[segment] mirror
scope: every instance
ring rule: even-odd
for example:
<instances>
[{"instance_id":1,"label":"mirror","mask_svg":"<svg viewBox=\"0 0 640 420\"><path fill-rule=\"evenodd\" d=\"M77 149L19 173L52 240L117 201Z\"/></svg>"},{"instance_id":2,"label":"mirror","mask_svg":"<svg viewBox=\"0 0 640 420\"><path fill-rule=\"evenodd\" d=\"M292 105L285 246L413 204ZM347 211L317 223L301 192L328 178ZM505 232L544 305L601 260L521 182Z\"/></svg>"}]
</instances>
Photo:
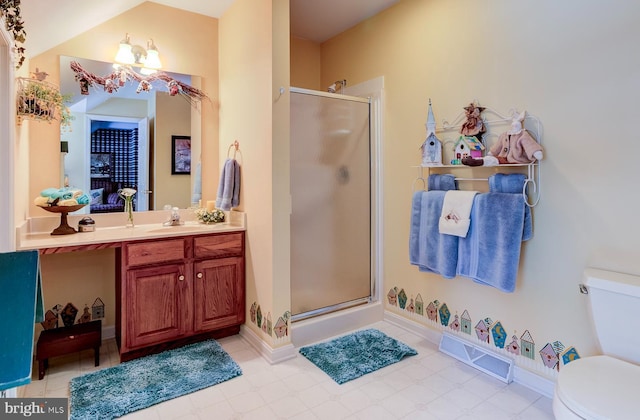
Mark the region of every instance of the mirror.
<instances>
[{"instance_id":1,"label":"mirror","mask_svg":"<svg viewBox=\"0 0 640 420\"><path fill-rule=\"evenodd\" d=\"M65 184L97 195L93 205L84 207L81 212L94 213L121 211L116 200L108 200L119 188L128 187L134 188L138 191L135 211L160 210L167 204L181 208L186 208L198 203L199 198L197 188L201 185L194 175L198 172L200 152L200 138L190 132L193 122L199 126L200 112L182 95L170 96L162 82L154 83L150 91L136 92L139 83L130 81L112 93L106 93L101 85L90 86L88 95L82 95L75 73L71 68L71 62L77 62L88 72L103 77L114 71L111 63L66 56L60 56L60 90L63 95L72 95L68 104L74 118L69 130L62 130L61 141L67 141L68 151L63 157ZM183 158L186 143L189 147L190 163L179 171L175 171L175 154L180 153ZM197 87L200 81L198 77L173 73L165 73L174 79ZM180 152L174 149L176 135L182 139Z\"/></svg>"}]
</instances>

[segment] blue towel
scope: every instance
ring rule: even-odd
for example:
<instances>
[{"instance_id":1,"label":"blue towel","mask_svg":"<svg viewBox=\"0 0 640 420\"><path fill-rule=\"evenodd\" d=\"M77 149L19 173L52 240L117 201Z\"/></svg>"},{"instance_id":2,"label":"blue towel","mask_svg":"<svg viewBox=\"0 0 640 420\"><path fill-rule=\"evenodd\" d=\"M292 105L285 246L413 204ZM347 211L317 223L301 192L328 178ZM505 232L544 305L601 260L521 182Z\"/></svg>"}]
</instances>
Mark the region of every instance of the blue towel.
<instances>
[{"instance_id":1,"label":"blue towel","mask_svg":"<svg viewBox=\"0 0 640 420\"><path fill-rule=\"evenodd\" d=\"M492 286L504 292L514 292L518 271L523 233L525 206L522 194L502 193L486 193L476 195L471 214L471 224L467 237L459 239L457 274L470 278L479 283Z\"/></svg>"},{"instance_id":2,"label":"blue towel","mask_svg":"<svg viewBox=\"0 0 640 420\"><path fill-rule=\"evenodd\" d=\"M430 174L428 178L427 187L428 191L441 190L445 191L450 190L456 190L457 186L454 175L449 174Z\"/></svg>"},{"instance_id":3,"label":"blue towel","mask_svg":"<svg viewBox=\"0 0 640 420\"><path fill-rule=\"evenodd\" d=\"M489 192L508 193L523 194L523 190L526 182L526 176L522 174L507 174L497 173L489 177ZM523 242L532 238L532 223L531 208L525 204L525 210L523 232Z\"/></svg>"},{"instance_id":4,"label":"blue towel","mask_svg":"<svg viewBox=\"0 0 640 420\"><path fill-rule=\"evenodd\" d=\"M488 180L489 182L489 192L515 193L523 193L523 190L526 179L526 176L522 174L510 174L496 173L498 174L491 175Z\"/></svg>"},{"instance_id":5,"label":"blue towel","mask_svg":"<svg viewBox=\"0 0 640 420\"><path fill-rule=\"evenodd\" d=\"M443 235L439 233L439 220L446 191L419 191L414 194L412 205L409 248L410 263L419 267L419 271L436 273L446 278L455 278L458 252L458 237L451 235Z\"/></svg>"},{"instance_id":6,"label":"blue towel","mask_svg":"<svg viewBox=\"0 0 640 420\"><path fill-rule=\"evenodd\" d=\"M23 251L19 252L0 253L0 320L0 360L0 391L30 383L31 378L34 331L34 323L44 321L44 312L39 265L39 255L37 251Z\"/></svg>"},{"instance_id":7,"label":"blue towel","mask_svg":"<svg viewBox=\"0 0 640 420\"><path fill-rule=\"evenodd\" d=\"M52 197L52 195L57 194L58 190L57 188L47 188L43 190L42 190L40 194L41 196L46 197Z\"/></svg>"},{"instance_id":8,"label":"blue towel","mask_svg":"<svg viewBox=\"0 0 640 420\"><path fill-rule=\"evenodd\" d=\"M90 203L90 199L89 198L86 194L82 194L76 198L76 200L78 203L79 204L85 204L85 205Z\"/></svg>"},{"instance_id":9,"label":"blue towel","mask_svg":"<svg viewBox=\"0 0 640 420\"><path fill-rule=\"evenodd\" d=\"M222 173L220 179L216 202L216 207L223 210L228 211L233 207L237 207L239 204L240 180L240 167L237 161L231 158L227 158L224 164Z\"/></svg>"}]
</instances>

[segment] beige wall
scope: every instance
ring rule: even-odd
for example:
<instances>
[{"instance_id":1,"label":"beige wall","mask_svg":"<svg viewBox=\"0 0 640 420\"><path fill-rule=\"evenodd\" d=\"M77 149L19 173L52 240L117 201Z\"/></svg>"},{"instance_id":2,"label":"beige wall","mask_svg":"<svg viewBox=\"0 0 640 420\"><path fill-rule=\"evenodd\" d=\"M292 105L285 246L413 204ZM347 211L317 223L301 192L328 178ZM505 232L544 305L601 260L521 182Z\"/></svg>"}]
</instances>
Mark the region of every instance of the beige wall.
<instances>
[{"instance_id":1,"label":"beige wall","mask_svg":"<svg viewBox=\"0 0 640 420\"><path fill-rule=\"evenodd\" d=\"M291 86L316 90L321 90L321 45L312 41L296 37L291 37L290 44L290 70Z\"/></svg>"},{"instance_id":2,"label":"beige wall","mask_svg":"<svg viewBox=\"0 0 640 420\"><path fill-rule=\"evenodd\" d=\"M253 302L258 302L265 316L273 310L273 211L273 186L270 180L273 171L271 94L272 74L272 1L236 0L220 19L219 29L220 71L220 166L227 155L227 148L236 139L239 143L240 152L237 157L241 167L242 187L239 209L248 213L246 250L247 259L246 272L246 293L247 311ZM257 329L255 324L247 322L252 328Z\"/></svg>"},{"instance_id":3,"label":"beige wall","mask_svg":"<svg viewBox=\"0 0 640 420\"><path fill-rule=\"evenodd\" d=\"M634 17L640 15L640 4L627 1L604 2L508 1L476 1L404 0L381 14L322 45L322 86L344 77L352 85L381 75L385 76L384 189L384 293L393 287L404 288L408 296L420 293L426 303L436 300L447 304L453 315L468 310L474 323L487 317L502 322L509 335L531 331L537 350L557 340L584 356L596 353L596 342L589 325L586 297L577 292L584 268L590 266L640 274L640 236L633 220L640 201L637 194L637 168L632 159L640 154L634 110L640 86L637 70L640 60L635 43L640 37L640 29ZM431 97L437 122L454 119L471 100L507 113L512 106L538 116L543 124L545 157L541 167L541 201L534 211L534 238L524 246L516 292L510 295L461 277L448 281L438 276L421 273L407 262L411 188L417 172L411 167L420 163L418 146L424 141L428 99ZM409 317L408 313L387 305L387 309Z\"/></svg>"}]
</instances>

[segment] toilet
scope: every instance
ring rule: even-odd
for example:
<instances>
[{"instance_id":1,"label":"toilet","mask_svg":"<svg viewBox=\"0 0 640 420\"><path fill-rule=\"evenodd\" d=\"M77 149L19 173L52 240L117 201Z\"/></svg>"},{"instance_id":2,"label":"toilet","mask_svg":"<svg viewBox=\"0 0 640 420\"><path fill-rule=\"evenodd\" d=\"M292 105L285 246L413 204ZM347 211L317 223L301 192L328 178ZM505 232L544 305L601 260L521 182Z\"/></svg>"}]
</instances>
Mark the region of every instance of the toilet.
<instances>
[{"instance_id":1,"label":"toilet","mask_svg":"<svg viewBox=\"0 0 640 420\"><path fill-rule=\"evenodd\" d=\"M557 420L572 419L631 419L638 418L640 374L640 288L640 276L589 268L585 272L585 279L584 283L587 288L593 325L603 355L581 358L564 365L558 375L553 398L553 412Z\"/></svg>"}]
</instances>

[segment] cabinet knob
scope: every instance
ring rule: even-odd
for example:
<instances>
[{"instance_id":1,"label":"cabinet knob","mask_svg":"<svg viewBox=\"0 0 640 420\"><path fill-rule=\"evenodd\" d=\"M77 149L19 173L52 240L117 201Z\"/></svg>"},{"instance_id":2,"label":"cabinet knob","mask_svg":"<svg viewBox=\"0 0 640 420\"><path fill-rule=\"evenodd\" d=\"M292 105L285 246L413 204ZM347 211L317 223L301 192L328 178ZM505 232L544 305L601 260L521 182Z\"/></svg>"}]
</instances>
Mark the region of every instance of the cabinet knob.
<instances>
[{"instance_id":1,"label":"cabinet knob","mask_svg":"<svg viewBox=\"0 0 640 420\"><path fill-rule=\"evenodd\" d=\"M198 273L197 274L197 278L201 279L203 276L204 275L200 272Z\"/></svg>"},{"instance_id":2,"label":"cabinet knob","mask_svg":"<svg viewBox=\"0 0 640 420\"><path fill-rule=\"evenodd\" d=\"M180 275L178 278L179 281L184 281L185 278L184 275Z\"/></svg>"}]
</instances>

